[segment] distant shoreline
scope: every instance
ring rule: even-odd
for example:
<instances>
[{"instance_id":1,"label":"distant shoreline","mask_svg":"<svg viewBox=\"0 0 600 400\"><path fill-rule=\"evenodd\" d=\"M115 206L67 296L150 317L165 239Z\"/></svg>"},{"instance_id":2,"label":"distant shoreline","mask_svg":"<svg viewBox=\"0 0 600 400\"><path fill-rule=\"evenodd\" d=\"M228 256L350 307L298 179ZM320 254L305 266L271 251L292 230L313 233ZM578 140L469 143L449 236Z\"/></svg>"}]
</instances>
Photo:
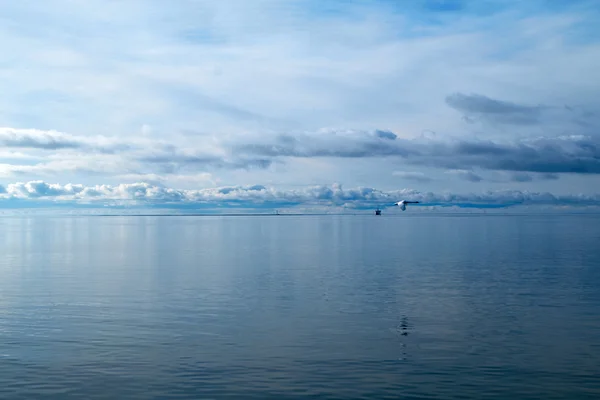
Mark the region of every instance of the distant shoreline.
<instances>
[{"instance_id":1,"label":"distant shoreline","mask_svg":"<svg viewBox=\"0 0 600 400\"><path fill-rule=\"evenodd\" d=\"M89 213L41 213L37 212L17 213L11 213L0 215L0 218L47 217L55 218L72 217L92 217L96 218L101 217L192 217L196 218L211 217L324 217L329 216L334 217L367 217L375 219L381 219L392 218L396 219L411 218L460 217L508 217L563 216L600 216L600 211L540 211L538 212L432 212L422 212L407 214L392 213L379 215L372 213L284 213L277 214L257 213L192 213L188 214L168 213L146 214L124 213L116 213L112 214L108 213L99 214Z\"/></svg>"}]
</instances>

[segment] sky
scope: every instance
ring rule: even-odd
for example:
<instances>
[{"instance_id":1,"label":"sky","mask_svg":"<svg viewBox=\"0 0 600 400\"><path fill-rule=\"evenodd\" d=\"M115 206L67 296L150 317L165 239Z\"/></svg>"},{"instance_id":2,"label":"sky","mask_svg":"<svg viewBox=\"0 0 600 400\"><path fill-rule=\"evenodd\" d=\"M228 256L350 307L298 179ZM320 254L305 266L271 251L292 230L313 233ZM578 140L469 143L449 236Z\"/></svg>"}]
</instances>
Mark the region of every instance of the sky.
<instances>
[{"instance_id":1,"label":"sky","mask_svg":"<svg viewBox=\"0 0 600 400\"><path fill-rule=\"evenodd\" d=\"M600 206L600 13L599 0L414 0L179 0L173 3L160 0L23 0L0 2L0 186L0 207L75 206L134 206L193 208L213 206L256 208L283 207L311 207L366 208L403 199L422 201L427 206L489 207L521 205Z\"/></svg>"}]
</instances>

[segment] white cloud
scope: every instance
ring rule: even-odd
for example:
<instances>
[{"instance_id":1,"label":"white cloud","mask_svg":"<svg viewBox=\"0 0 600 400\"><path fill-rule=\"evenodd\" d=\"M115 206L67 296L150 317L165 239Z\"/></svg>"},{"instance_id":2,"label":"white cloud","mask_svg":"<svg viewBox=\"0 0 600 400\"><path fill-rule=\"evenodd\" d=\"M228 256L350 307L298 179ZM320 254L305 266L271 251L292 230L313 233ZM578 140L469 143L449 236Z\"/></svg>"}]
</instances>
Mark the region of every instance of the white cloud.
<instances>
[{"instance_id":1,"label":"white cloud","mask_svg":"<svg viewBox=\"0 0 600 400\"><path fill-rule=\"evenodd\" d=\"M0 188L0 202L21 201L18 206L26 206L30 204L52 206L94 205L98 207L117 204L122 205L144 207L179 208L184 207L192 209L209 207L232 208L309 208L313 207L357 209L387 206L400 199L421 201L420 206L431 207L484 208L521 206L600 207L600 195L591 196L581 195L558 196L548 193L540 193L520 191L503 191L465 194L424 192L408 189L389 191L384 191L366 187L346 189L337 184L307 187L298 189L280 190L262 185L240 186L182 190L141 182L128 184L87 186L79 184L68 184L64 185L39 181L12 183Z\"/></svg>"}]
</instances>

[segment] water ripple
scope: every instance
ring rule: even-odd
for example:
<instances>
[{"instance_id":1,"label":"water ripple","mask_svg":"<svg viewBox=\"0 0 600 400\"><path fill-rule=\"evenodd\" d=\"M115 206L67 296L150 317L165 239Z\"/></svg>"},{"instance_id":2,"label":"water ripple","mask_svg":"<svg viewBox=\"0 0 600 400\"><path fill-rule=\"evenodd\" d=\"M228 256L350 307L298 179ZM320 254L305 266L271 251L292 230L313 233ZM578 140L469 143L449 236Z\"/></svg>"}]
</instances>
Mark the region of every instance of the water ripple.
<instances>
[{"instance_id":1,"label":"water ripple","mask_svg":"<svg viewBox=\"0 0 600 400\"><path fill-rule=\"evenodd\" d=\"M0 399L50 398L293 399L308 398L333 399L465 399L470 398L575 399L600 398L600 247L600 220L596 217L526 217L381 218L324 216L316 218L78 218L75 224L70 218L3 219L0 271ZM412 232L401 241L395 240L408 230Z\"/></svg>"}]
</instances>

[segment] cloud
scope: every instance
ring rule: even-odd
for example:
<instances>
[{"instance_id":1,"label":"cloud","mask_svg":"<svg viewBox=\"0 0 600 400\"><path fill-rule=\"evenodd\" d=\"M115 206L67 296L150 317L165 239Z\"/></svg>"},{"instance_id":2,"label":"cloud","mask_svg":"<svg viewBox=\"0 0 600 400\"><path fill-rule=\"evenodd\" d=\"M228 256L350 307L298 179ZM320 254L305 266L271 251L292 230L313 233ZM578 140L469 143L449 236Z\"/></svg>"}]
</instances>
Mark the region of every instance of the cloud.
<instances>
[{"instance_id":1,"label":"cloud","mask_svg":"<svg viewBox=\"0 0 600 400\"><path fill-rule=\"evenodd\" d=\"M393 175L405 180L413 181L418 182L429 182L433 180L422 172L414 171L395 171L394 170Z\"/></svg>"},{"instance_id":2,"label":"cloud","mask_svg":"<svg viewBox=\"0 0 600 400\"><path fill-rule=\"evenodd\" d=\"M558 180L560 178L558 174L546 173L511 172L504 171L489 175L484 178L482 175L470 170L449 170L445 173L453 175L462 180L475 183L483 183L487 182L496 183L530 183L536 181Z\"/></svg>"},{"instance_id":3,"label":"cloud","mask_svg":"<svg viewBox=\"0 0 600 400\"><path fill-rule=\"evenodd\" d=\"M557 180L560 178L558 174L550 173L542 173L544 174L539 174L538 178L542 180Z\"/></svg>"},{"instance_id":4,"label":"cloud","mask_svg":"<svg viewBox=\"0 0 600 400\"><path fill-rule=\"evenodd\" d=\"M500 143L489 141L472 141L460 140L449 146L441 152L430 152L434 165L450 167L458 164L461 168L470 167L477 167L490 170L550 173L563 173L596 174L600 173L600 149L597 138L576 136L564 136L551 138L544 137L531 139L518 140L506 143ZM417 160L417 162L427 162L427 160ZM453 161L448 155L456 157Z\"/></svg>"},{"instance_id":5,"label":"cloud","mask_svg":"<svg viewBox=\"0 0 600 400\"><path fill-rule=\"evenodd\" d=\"M278 169L285 171L288 165L299 159L324 159L331 163L338 159L393 160L404 165L393 175L407 180L429 182L434 180L420 172L410 172L410 166L448 170L463 180L474 182L491 182L472 170L509 172L513 182L527 182L556 179L560 173L587 175L600 174L600 136L571 135L552 137L537 137L499 140L453 137L446 135L432 135L407 138L388 130L358 130L324 129L313 131L278 133L215 135L202 135L191 138L174 136L171 143L146 137L126 142L115 137L74 135L61 132L4 128L0 130L0 140L20 147L21 153L11 159L0 159L0 176L42 179L69 174L95 176L138 176L142 179L147 176L171 177L170 183L182 183L176 175L189 176L220 171L273 172Z\"/></svg>"},{"instance_id":6,"label":"cloud","mask_svg":"<svg viewBox=\"0 0 600 400\"><path fill-rule=\"evenodd\" d=\"M507 207L520 205L539 206L600 206L600 195L576 195L558 196L548 193L541 193L517 191L504 191L463 194L422 192L408 189L385 191L364 187L345 189L340 184L314 186L298 189L280 190L262 185L232 186L192 190L180 190L142 182L129 184L88 186L79 184L60 185L41 181L15 183L0 187L0 202L21 201L19 205L26 206L28 200L37 206L44 203L48 206L94 205L100 207L108 205L124 205L137 207L190 208L221 207L238 207L249 208L315 206L357 209L391 204L400 199L420 201L423 206L462 207L474 208Z\"/></svg>"},{"instance_id":7,"label":"cloud","mask_svg":"<svg viewBox=\"0 0 600 400\"><path fill-rule=\"evenodd\" d=\"M61 150L70 150L74 149L86 151L91 151L103 153L112 153L130 150L135 147L133 144L101 136L94 137L76 136L52 130L46 131L35 129L18 129L6 127L0 127L0 145L10 148L31 149L54 151Z\"/></svg>"},{"instance_id":8,"label":"cloud","mask_svg":"<svg viewBox=\"0 0 600 400\"><path fill-rule=\"evenodd\" d=\"M465 170L450 170L446 172L456 176L463 180L476 183L476 182L480 182L484 179L479 175L478 175L471 171Z\"/></svg>"},{"instance_id":9,"label":"cloud","mask_svg":"<svg viewBox=\"0 0 600 400\"><path fill-rule=\"evenodd\" d=\"M207 169L237 169L241 170L266 169L274 162L270 159L240 156L230 153L228 149L202 142L191 148L179 147L172 143L145 137L126 141L115 137L74 135L56 131L47 131L32 129L5 128L0 128L0 144L8 148L18 148L23 152L17 153L13 152L5 153L5 157L0 157L0 176L26 175L53 176L69 173L117 176L127 174L136 174L140 175L157 173L171 175L189 172L205 171Z\"/></svg>"},{"instance_id":10,"label":"cloud","mask_svg":"<svg viewBox=\"0 0 600 400\"><path fill-rule=\"evenodd\" d=\"M580 106L564 105L539 105L535 106L515 103L507 101L494 99L483 95L476 94L466 95L459 92L446 97L445 102L452 108L461 112L465 121L471 124L478 123L485 123L487 129L494 133L492 127L509 126L515 135L528 137L535 136L531 134L539 130L542 136L549 137L563 136L567 133L597 137L600 120L598 113ZM503 131L504 135L510 134L510 131Z\"/></svg>"},{"instance_id":11,"label":"cloud","mask_svg":"<svg viewBox=\"0 0 600 400\"><path fill-rule=\"evenodd\" d=\"M511 175L511 180L514 182L529 182L533 181L533 176L532 178L531 174L525 173L515 173Z\"/></svg>"},{"instance_id":12,"label":"cloud","mask_svg":"<svg viewBox=\"0 0 600 400\"><path fill-rule=\"evenodd\" d=\"M51 150L81 148L85 145L81 141L77 140L71 136L56 132L51 131L47 132L32 129L24 130L20 130L8 128L0 128L0 144L6 147L27 148Z\"/></svg>"},{"instance_id":13,"label":"cloud","mask_svg":"<svg viewBox=\"0 0 600 400\"><path fill-rule=\"evenodd\" d=\"M375 136L381 138L390 140L394 140L397 139L397 135L390 131L388 131L376 130L374 133Z\"/></svg>"},{"instance_id":14,"label":"cloud","mask_svg":"<svg viewBox=\"0 0 600 400\"><path fill-rule=\"evenodd\" d=\"M53 184L49 184L42 181L33 181L25 183L10 184L5 191L6 197L27 198L50 198L66 196L74 196L83 192L87 189L81 185L73 185L69 184L65 185Z\"/></svg>"},{"instance_id":15,"label":"cloud","mask_svg":"<svg viewBox=\"0 0 600 400\"><path fill-rule=\"evenodd\" d=\"M491 181L498 182L528 183L536 181L540 181L559 180L560 178L559 174L549 173L539 173L517 172L502 172L497 174L495 179L491 179Z\"/></svg>"},{"instance_id":16,"label":"cloud","mask_svg":"<svg viewBox=\"0 0 600 400\"><path fill-rule=\"evenodd\" d=\"M244 139L238 139L233 143L226 143L225 146L231 146L233 153L269 157L324 157L347 158L358 158L382 156L408 156L413 150L403 142L398 141L394 133L380 130L368 131L323 129L313 132L290 134L281 134L273 136L262 135L253 138L254 142L244 144Z\"/></svg>"},{"instance_id":17,"label":"cloud","mask_svg":"<svg viewBox=\"0 0 600 400\"><path fill-rule=\"evenodd\" d=\"M522 125L526 125L539 123L541 114L545 107L541 106L535 106L521 105L506 101L497 100L481 95L475 94L467 95L460 93L456 93L446 97L445 101L451 107L463 113L468 120L475 118L484 119L491 122L500 123Z\"/></svg>"},{"instance_id":18,"label":"cloud","mask_svg":"<svg viewBox=\"0 0 600 400\"><path fill-rule=\"evenodd\" d=\"M374 132L356 131L328 131L258 138L256 143L232 143L234 153L265 157L325 157L358 158L389 156L400 158L411 164L450 169L468 169L477 168L500 171L594 174L600 173L600 144L597 137L579 136L545 137L517 139L511 141L497 142L491 140L450 138L383 139Z\"/></svg>"}]
</instances>

